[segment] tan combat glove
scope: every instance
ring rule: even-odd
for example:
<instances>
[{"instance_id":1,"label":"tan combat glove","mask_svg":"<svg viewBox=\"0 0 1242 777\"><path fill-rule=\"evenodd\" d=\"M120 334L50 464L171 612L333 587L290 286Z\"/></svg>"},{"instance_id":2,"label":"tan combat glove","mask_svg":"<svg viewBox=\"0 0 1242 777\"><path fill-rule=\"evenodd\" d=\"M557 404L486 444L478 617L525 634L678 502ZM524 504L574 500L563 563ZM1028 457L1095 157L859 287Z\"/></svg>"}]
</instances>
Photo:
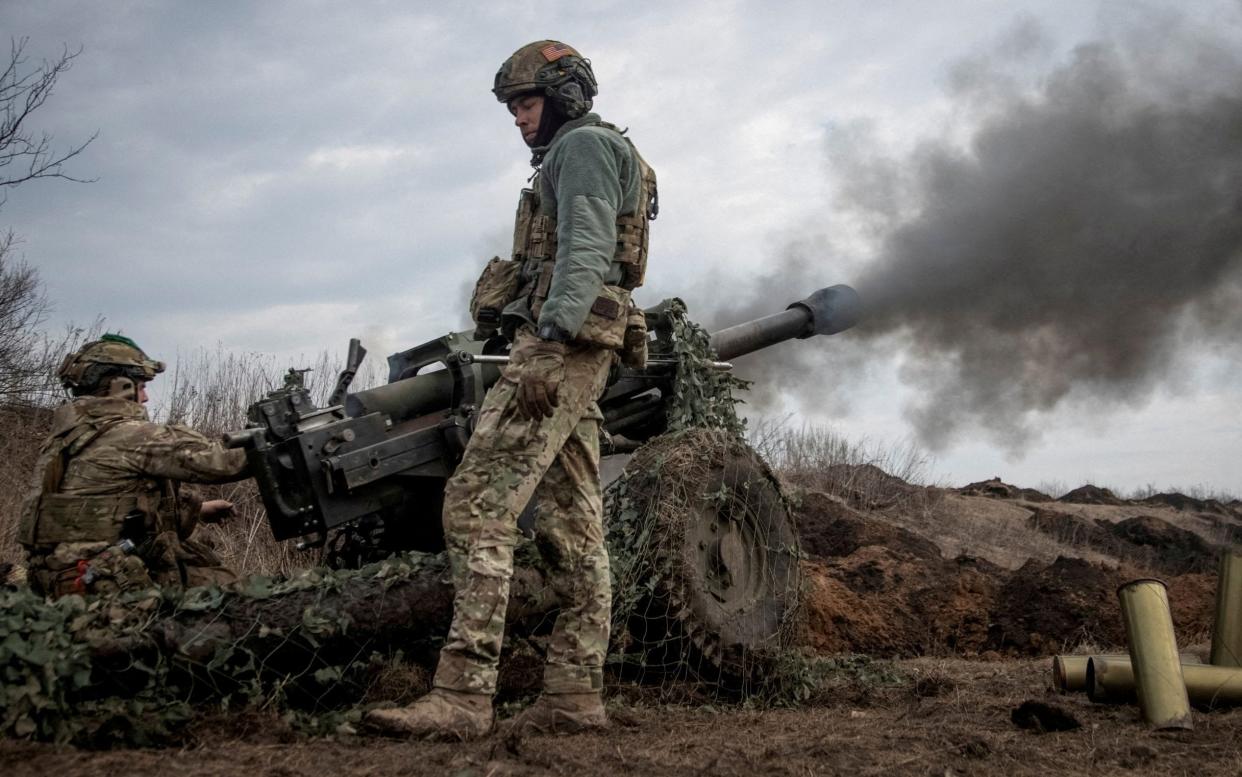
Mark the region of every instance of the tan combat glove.
<instances>
[{"instance_id":1,"label":"tan combat glove","mask_svg":"<svg viewBox=\"0 0 1242 777\"><path fill-rule=\"evenodd\" d=\"M516 396L519 411L524 417L534 420L551 417L558 404L558 388L564 376L564 357L566 346L561 342L537 339L530 346L520 367Z\"/></svg>"}]
</instances>

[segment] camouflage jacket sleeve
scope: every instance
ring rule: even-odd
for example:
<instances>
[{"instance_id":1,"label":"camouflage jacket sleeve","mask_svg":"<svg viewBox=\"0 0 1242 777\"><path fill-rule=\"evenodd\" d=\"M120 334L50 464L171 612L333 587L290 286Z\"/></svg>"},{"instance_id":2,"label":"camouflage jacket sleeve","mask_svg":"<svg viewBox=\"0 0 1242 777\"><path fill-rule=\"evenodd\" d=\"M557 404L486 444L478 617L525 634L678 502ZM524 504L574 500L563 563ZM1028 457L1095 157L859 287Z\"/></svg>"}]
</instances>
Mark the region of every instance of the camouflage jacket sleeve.
<instances>
[{"instance_id":1,"label":"camouflage jacket sleeve","mask_svg":"<svg viewBox=\"0 0 1242 777\"><path fill-rule=\"evenodd\" d=\"M229 449L194 430L179 425L163 425L140 421L123 423L106 433L99 442L126 459L129 468L143 475L193 483L223 483L243 479L249 475L244 451Z\"/></svg>"},{"instance_id":2,"label":"camouflage jacket sleeve","mask_svg":"<svg viewBox=\"0 0 1242 777\"><path fill-rule=\"evenodd\" d=\"M601 290L609 275L616 248L616 220L627 199L637 199L636 178L632 173L633 163L628 144L616 132L598 127L583 127L568 133L555 144L546 159L542 178L551 189L556 206L557 232L557 255L549 293L540 313L539 325L554 324L573 335L579 331ZM632 198L626 197L630 188L635 188Z\"/></svg>"}]
</instances>

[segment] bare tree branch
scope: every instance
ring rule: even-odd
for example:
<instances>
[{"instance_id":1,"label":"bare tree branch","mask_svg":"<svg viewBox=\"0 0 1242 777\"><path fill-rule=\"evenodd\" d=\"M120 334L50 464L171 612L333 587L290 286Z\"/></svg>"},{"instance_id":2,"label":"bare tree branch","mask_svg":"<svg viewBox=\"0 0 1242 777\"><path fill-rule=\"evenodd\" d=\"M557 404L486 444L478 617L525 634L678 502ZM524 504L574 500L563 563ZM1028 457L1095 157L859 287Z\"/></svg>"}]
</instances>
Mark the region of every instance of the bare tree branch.
<instances>
[{"instance_id":1,"label":"bare tree branch","mask_svg":"<svg viewBox=\"0 0 1242 777\"><path fill-rule=\"evenodd\" d=\"M47 314L47 301L37 271L21 262L14 262L10 257L14 241L14 235L10 232L0 237L0 405L26 400L44 383L47 366L37 349L40 339L39 328Z\"/></svg>"},{"instance_id":2,"label":"bare tree branch","mask_svg":"<svg viewBox=\"0 0 1242 777\"><path fill-rule=\"evenodd\" d=\"M53 150L52 135L44 131L36 133L29 126L30 116L47 102L60 76L71 68L82 48L72 51L65 47L57 60L44 60L39 67L26 68L29 58L24 54L29 38L12 39L10 57L0 77L0 187L14 186L38 178L59 178L79 182L88 182L95 179L79 179L64 172L64 164L80 154L99 134L95 132L84 142L65 151Z\"/></svg>"}]
</instances>

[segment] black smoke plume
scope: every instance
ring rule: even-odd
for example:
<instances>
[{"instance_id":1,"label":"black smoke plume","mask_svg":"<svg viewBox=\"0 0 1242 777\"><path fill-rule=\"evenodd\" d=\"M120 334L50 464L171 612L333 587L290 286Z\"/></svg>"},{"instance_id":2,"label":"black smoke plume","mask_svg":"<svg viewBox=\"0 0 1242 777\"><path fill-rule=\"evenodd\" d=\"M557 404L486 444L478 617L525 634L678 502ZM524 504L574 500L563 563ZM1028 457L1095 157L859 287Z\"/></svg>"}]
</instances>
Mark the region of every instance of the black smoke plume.
<instances>
[{"instance_id":1,"label":"black smoke plume","mask_svg":"<svg viewBox=\"0 0 1242 777\"><path fill-rule=\"evenodd\" d=\"M905 410L923 443L939 448L961 430L981 426L1014 448L1030 436L1040 413L1066 402L1139 402L1188 368L1188 359L1209 349L1237 353L1242 337L1242 47L1186 20L1167 14L1130 27L1107 40L1079 46L1032 87L1007 71L1013 50L957 64L950 72L950 95L958 113L973 117L967 140L927 140L900 158L887 157L865 144L835 142L830 155L838 196L834 206L875 232L875 254L854 279L870 313L847 346L809 343L756 357L744 370L802 376L780 387L806 403L823 401L825 386L879 348L901 348L901 379L916 388L917 403ZM788 291L794 300L814 285L844 281L812 246L791 247L781 268L764 285L764 302L720 316L731 320L767 310L774 292ZM1038 38L1029 23L1010 36L1010 42Z\"/></svg>"}]
</instances>

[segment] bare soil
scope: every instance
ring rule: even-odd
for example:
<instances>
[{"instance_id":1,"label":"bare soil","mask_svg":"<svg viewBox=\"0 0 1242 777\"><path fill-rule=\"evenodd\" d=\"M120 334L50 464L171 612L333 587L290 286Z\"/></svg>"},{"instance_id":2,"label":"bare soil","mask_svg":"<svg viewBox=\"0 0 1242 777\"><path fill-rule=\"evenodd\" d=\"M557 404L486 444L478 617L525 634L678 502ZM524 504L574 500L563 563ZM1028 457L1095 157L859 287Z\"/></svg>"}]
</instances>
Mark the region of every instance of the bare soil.
<instances>
[{"instance_id":1,"label":"bare soil","mask_svg":"<svg viewBox=\"0 0 1242 777\"><path fill-rule=\"evenodd\" d=\"M1196 512L1147 503L1065 504L1029 500L1020 489L991 481L941 496L923 515L906 510L857 510L844 500L820 493L804 494L799 507L806 586L804 643L822 653L854 652L883 657L944 656L1046 656L1085 647L1124 650L1125 638L1115 592L1122 583L1143 576L1165 579L1179 639L1183 645L1204 641L1210 634L1216 567L1222 537L1239 525L1237 514L1225 510L1206 521ZM1090 486L1077 491L1094 495Z\"/></svg>"},{"instance_id":2,"label":"bare soil","mask_svg":"<svg viewBox=\"0 0 1242 777\"><path fill-rule=\"evenodd\" d=\"M402 742L354 736L296 741L278 719L254 715L209 721L196 728L193 744L182 749L94 752L0 740L0 773L13 776L57 774L125 774L129 777L220 775L460 775L697 774L742 775L882 774L939 775L1237 775L1242 765L1242 711L1196 712L1194 731L1175 734L1152 733L1141 724L1133 707L1092 705L1082 696L1059 696L1051 690L1048 660L988 661L954 659L916 659L897 663L912 680L898 687L844 689L838 699L810 709L757 711L735 708L662 706L612 699L613 729L596 734L514 740L499 734L467 744ZM1077 729L1045 733L1014 724L1013 711L1029 700L1060 709L1080 725Z\"/></svg>"}]
</instances>

